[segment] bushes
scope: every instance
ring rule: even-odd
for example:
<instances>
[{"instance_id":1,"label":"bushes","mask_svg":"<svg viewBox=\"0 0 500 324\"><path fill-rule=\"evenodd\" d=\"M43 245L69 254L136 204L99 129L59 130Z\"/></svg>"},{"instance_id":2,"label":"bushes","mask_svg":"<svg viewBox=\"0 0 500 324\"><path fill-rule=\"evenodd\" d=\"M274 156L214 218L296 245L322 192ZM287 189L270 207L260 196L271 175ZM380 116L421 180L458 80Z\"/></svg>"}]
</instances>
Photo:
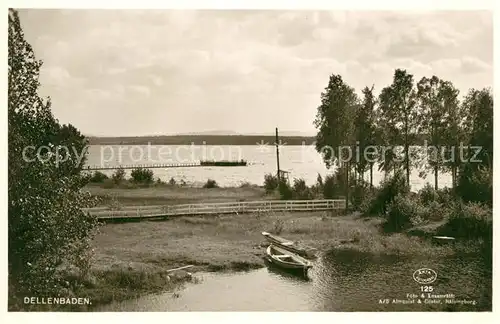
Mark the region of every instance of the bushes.
<instances>
[{"instance_id":1,"label":"bushes","mask_svg":"<svg viewBox=\"0 0 500 324\"><path fill-rule=\"evenodd\" d=\"M293 198L293 191L289 183L285 180L281 180L278 186L278 190L280 195L280 199L284 200L288 200Z\"/></svg>"},{"instance_id":2,"label":"bushes","mask_svg":"<svg viewBox=\"0 0 500 324\"><path fill-rule=\"evenodd\" d=\"M377 193L376 197L372 200L368 213L371 215L385 215L388 209L388 206L392 203L396 196L400 194L403 195L409 192L409 188L402 173L398 171L393 177L386 179L382 182L381 186Z\"/></svg>"},{"instance_id":3,"label":"bushes","mask_svg":"<svg viewBox=\"0 0 500 324\"><path fill-rule=\"evenodd\" d=\"M387 210L386 222L384 225L384 229L389 232L397 232L422 223L428 215L428 210L414 197L401 195L397 195L389 204Z\"/></svg>"},{"instance_id":4,"label":"bushes","mask_svg":"<svg viewBox=\"0 0 500 324\"><path fill-rule=\"evenodd\" d=\"M295 199L300 200L304 200L313 199L315 195L314 187L308 187L304 179L300 178L295 178L293 182L293 188L286 179L280 179L279 184L277 177L271 174L265 174L264 185L267 194L274 192L277 190L279 195L280 199L284 200Z\"/></svg>"},{"instance_id":5,"label":"bushes","mask_svg":"<svg viewBox=\"0 0 500 324\"><path fill-rule=\"evenodd\" d=\"M325 177L322 188L323 190L323 195L324 199L333 199L343 195L344 193L344 189L339 178L338 174L334 174L336 175L329 175Z\"/></svg>"},{"instance_id":6,"label":"bushes","mask_svg":"<svg viewBox=\"0 0 500 324\"><path fill-rule=\"evenodd\" d=\"M492 210L487 206L483 204L470 202L466 203L459 202L455 204L453 211L447 223L440 228L439 232L440 234L460 238L472 239L481 238L490 242L491 242L493 233L492 220Z\"/></svg>"},{"instance_id":7,"label":"bushes","mask_svg":"<svg viewBox=\"0 0 500 324\"><path fill-rule=\"evenodd\" d=\"M208 179L206 183L203 186L203 188L209 188L207 189L213 188L217 188L219 187L216 181L211 179Z\"/></svg>"},{"instance_id":8,"label":"bushes","mask_svg":"<svg viewBox=\"0 0 500 324\"><path fill-rule=\"evenodd\" d=\"M276 176L272 174L266 174L264 177L264 187L267 194L274 192L278 187L278 181L277 176Z\"/></svg>"},{"instance_id":9,"label":"bushes","mask_svg":"<svg viewBox=\"0 0 500 324\"><path fill-rule=\"evenodd\" d=\"M350 203L353 209L359 211L363 213L368 210L368 206L373 198L373 194L374 190L370 186L370 184L364 181L357 181L350 189Z\"/></svg>"},{"instance_id":10,"label":"bushes","mask_svg":"<svg viewBox=\"0 0 500 324\"><path fill-rule=\"evenodd\" d=\"M118 168L113 174L111 178L112 178L113 183L118 184L125 180L125 170L122 168Z\"/></svg>"},{"instance_id":11,"label":"bushes","mask_svg":"<svg viewBox=\"0 0 500 324\"><path fill-rule=\"evenodd\" d=\"M91 176L90 175L89 182L94 183L103 183L108 177L107 175L99 171L95 171Z\"/></svg>"},{"instance_id":12,"label":"bushes","mask_svg":"<svg viewBox=\"0 0 500 324\"><path fill-rule=\"evenodd\" d=\"M313 195L311 190L306 184L304 179L294 179L293 192L293 198L296 199L301 200L312 199Z\"/></svg>"},{"instance_id":13,"label":"bushes","mask_svg":"<svg viewBox=\"0 0 500 324\"><path fill-rule=\"evenodd\" d=\"M472 165L468 164L462 170L456 190L457 194L466 202L476 202L488 204L491 208L492 204L493 192L492 177L493 177L491 168L484 167L474 168Z\"/></svg>"},{"instance_id":14,"label":"bushes","mask_svg":"<svg viewBox=\"0 0 500 324\"><path fill-rule=\"evenodd\" d=\"M438 201L439 197L439 195L437 191L428 183L418 192L418 194L421 202L426 205L430 203L431 202Z\"/></svg>"},{"instance_id":15,"label":"bushes","mask_svg":"<svg viewBox=\"0 0 500 324\"><path fill-rule=\"evenodd\" d=\"M154 178L153 177L154 175L152 170L151 169L141 168L137 168L133 170L132 170L131 174L132 182L137 183L142 183L147 184L152 183Z\"/></svg>"}]
</instances>

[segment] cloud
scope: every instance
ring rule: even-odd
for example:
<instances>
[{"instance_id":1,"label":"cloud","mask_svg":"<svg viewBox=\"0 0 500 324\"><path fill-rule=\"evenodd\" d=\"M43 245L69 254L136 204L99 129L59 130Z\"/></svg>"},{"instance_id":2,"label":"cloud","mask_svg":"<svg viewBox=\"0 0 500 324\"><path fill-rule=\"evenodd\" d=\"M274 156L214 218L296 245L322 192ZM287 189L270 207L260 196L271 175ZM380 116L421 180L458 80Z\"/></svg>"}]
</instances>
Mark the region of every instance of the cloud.
<instances>
[{"instance_id":1,"label":"cloud","mask_svg":"<svg viewBox=\"0 0 500 324\"><path fill-rule=\"evenodd\" d=\"M44 61L41 74L44 94L52 96L54 113L69 122L80 116L78 124L84 132L114 135L119 133L178 132L195 131L205 127L208 119L212 129L236 129L241 132L259 132L274 128L278 124L287 129L310 130L318 102L331 74L338 74L359 92L363 87L373 85L379 89L390 83L395 68L405 68L417 78L434 74L452 81L461 89L488 86L492 84L492 15L484 12L379 12L303 11L240 11L124 10L35 10L21 10L21 20L27 39L34 47L37 57ZM120 128L93 122L103 116L122 114ZM85 109L85 116L74 107L76 103ZM148 118L140 110L148 106ZM268 116L263 120L256 120L254 116ZM152 119L165 121L156 126Z\"/></svg>"},{"instance_id":2,"label":"cloud","mask_svg":"<svg viewBox=\"0 0 500 324\"><path fill-rule=\"evenodd\" d=\"M150 94L151 93L149 88L145 86L137 85L131 85L133 86L129 86L129 90L130 89L135 92L145 96L149 96Z\"/></svg>"}]
</instances>

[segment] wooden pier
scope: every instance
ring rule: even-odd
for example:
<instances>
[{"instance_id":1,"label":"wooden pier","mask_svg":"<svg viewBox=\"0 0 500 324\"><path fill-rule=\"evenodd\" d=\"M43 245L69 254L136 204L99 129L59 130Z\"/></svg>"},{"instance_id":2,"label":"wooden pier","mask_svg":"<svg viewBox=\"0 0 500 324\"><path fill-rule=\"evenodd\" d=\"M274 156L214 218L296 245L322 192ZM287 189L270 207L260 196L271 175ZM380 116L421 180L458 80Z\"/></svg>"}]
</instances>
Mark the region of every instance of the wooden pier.
<instances>
[{"instance_id":1,"label":"wooden pier","mask_svg":"<svg viewBox=\"0 0 500 324\"><path fill-rule=\"evenodd\" d=\"M242 160L243 161L203 161L192 163L173 163L151 164L142 164L120 165L90 165L83 168L83 171L111 170L122 169L133 169L142 168L146 169L165 168L175 168L198 167L226 167L247 166L247 162Z\"/></svg>"},{"instance_id":2,"label":"wooden pier","mask_svg":"<svg viewBox=\"0 0 500 324\"><path fill-rule=\"evenodd\" d=\"M345 199L338 200L291 200L287 201L283 200L252 201L236 202L169 205L135 206L124 206L118 210L113 210L107 207L98 207L85 210L102 221L117 221L157 219L165 219L171 217L183 216L231 214L279 212L323 211L345 209Z\"/></svg>"}]
</instances>

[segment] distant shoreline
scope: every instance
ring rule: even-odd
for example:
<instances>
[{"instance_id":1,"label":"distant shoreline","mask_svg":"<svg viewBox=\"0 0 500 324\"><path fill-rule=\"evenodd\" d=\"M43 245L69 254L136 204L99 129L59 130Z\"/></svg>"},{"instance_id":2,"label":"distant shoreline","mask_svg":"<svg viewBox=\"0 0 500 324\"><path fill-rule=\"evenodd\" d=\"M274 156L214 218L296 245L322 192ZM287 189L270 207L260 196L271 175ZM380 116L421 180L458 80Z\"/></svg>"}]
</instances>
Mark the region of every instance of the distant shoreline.
<instances>
[{"instance_id":1,"label":"distant shoreline","mask_svg":"<svg viewBox=\"0 0 500 324\"><path fill-rule=\"evenodd\" d=\"M89 145L179 145L238 145L242 146L249 145L274 145L276 140L275 136L269 135L201 135L172 135L150 136L129 136L109 137L87 136ZM313 145L316 140L316 136L278 136L282 145ZM410 142L414 145L424 144L425 135L417 135L415 134L410 136ZM403 145L402 140L393 144L395 145Z\"/></svg>"},{"instance_id":2,"label":"distant shoreline","mask_svg":"<svg viewBox=\"0 0 500 324\"><path fill-rule=\"evenodd\" d=\"M269 144L274 145L275 141L275 136L247 135L165 135L163 136L140 136L118 137L99 137L91 136L87 137L90 145L145 145L149 144L156 145L237 145L260 145ZM280 136L281 143L284 145L312 145L315 141L315 137L307 136Z\"/></svg>"}]
</instances>

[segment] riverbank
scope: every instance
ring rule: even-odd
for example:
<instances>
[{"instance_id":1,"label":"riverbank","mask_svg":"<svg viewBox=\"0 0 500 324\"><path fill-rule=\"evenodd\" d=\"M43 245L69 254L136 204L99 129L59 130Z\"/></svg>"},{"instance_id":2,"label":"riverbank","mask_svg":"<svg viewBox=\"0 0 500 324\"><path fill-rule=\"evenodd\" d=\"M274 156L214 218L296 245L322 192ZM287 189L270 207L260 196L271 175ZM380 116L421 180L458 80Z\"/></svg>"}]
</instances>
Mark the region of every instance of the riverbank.
<instances>
[{"instance_id":1,"label":"riverbank","mask_svg":"<svg viewBox=\"0 0 500 324\"><path fill-rule=\"evenodd\" d=\"M146 222L103 225L94 241L95 254L92 272L95 279L93 284L74 293L79 296L83 295L89 297L94 305L101 305L116 301L134 298L144 294L175 291L192 278L185 270L167 276L166 270L189 265L195 265L188 272L207 271L242 271L264 267L264 240L261 231L273 232L315 248L322 254L331 251L351 250L367 252L374 255L435 256L449 256L457 253L457 247L435 245L425 238L402 234L384 235L380 229L383 220L379 218L363 218L356 214L344 215L336 215L329 212L302 213L254 214L195 217L181 217L159 222ZM458 250L465 250L471 247L462 246Z\"/></svg>"}]
</instances>

